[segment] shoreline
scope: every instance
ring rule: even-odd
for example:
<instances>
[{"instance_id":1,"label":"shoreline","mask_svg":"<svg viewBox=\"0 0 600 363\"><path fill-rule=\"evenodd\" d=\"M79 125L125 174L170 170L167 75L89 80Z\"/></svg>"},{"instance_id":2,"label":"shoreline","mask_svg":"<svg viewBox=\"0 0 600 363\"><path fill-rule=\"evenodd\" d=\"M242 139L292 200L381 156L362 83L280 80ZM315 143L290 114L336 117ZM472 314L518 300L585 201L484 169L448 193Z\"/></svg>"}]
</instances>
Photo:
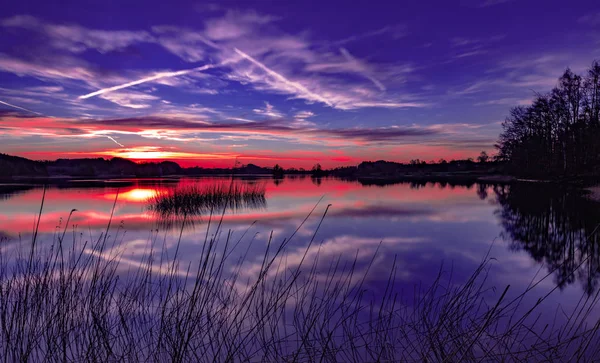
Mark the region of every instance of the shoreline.
<instances>
[{"instance_id":1,"label":"shoreline","mask_svg":"<svg viewBox=\"0 0 600 363\"><path fill-rule=\"evenodd\" d=\"M284 178L296 178L300 177L313 178L331 178L348 181L356 181L366 184L390 184L408 182L435 182L458 183L502 184L523 183L530 183L568 185L574 185L586 190L600 201L600 182L595 178L590 179L589 175L577 178L561 179L540 179L520 178L512 175L496 174L487 174L463 172L461 173L411 173L395 175L344 175L326 174L316 177L309 173L303 174L292 173L284 175ZM141 181L159 180L163 182L175 182L183 178L201 178L220 177L281 179L270 174L262 173L213 173L193 175L176 174L157 176L113 175L85 176L56 175L52 176L22 176L0 177L0 186L35 185L81 186L87 185L92 186L102 186L106 185L117 186L121 184L129 184Z\"/></svg>"},{"instance_id":2,"label":"shoreline","mask_svg":"<svg viewBox=\"0 0 600 363\"><path fill-rule=\"evenodd\" d=\"M220 177L280 179L270 174L243 174L211 174L191 175L177 174L161 176L110 175L90 176L74 176L64 175L37 177L29 176L0 177L0 187L5 186L49 185L58 186L111 186L128 185L140 181L140 182L156 180L163 182L175 182L184 178L201 178ZM285 174L284 178L330 178L348 181L356 181L366 184L390 184L408 182L438 182L457 183L510 184L516 182L528 182L561 183L565 181L555 181L520 179L513 176L497 174L488 175L484 174L458 173L432 173L428 174L406 174L394 176L370 175L360 175L350 176L326 174L322 176L316 177L309 174Z\"/></svg>"}]
</instances>

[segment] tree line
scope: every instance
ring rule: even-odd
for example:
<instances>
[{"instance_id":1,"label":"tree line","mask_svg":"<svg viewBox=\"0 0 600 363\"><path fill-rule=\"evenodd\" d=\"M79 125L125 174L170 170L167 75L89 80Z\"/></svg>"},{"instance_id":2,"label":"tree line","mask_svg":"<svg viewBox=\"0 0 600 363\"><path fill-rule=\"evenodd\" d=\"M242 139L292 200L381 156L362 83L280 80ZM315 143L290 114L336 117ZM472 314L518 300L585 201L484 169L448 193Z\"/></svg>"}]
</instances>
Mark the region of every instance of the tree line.
<instances>
[{"instance_id":1,"label":"tree line","mask_svg":"<svg viewBox=\"0 0 600 363\"><path fill-rule=\"evenodd\" d=\"M509 172L516 174L524 174L533 176L568 177L597 173L600 161L600 64L595 60L585 75L581 76L567 69L559 79L556 87L547 94L537 94L530 106L518 106L511 109L509 117L503 122L503 130L496 146L498 150L497 159L508 162Z\"/></svg>"}]
</instances>

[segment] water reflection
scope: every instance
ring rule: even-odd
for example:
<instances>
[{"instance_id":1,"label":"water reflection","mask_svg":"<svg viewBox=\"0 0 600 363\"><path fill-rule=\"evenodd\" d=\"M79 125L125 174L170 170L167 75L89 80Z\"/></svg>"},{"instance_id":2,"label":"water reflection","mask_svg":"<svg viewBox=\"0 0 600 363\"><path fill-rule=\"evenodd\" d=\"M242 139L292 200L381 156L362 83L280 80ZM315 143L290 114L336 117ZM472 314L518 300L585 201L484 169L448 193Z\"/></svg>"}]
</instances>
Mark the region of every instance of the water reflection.
<instances>
[{"instance_id":1,"label":"water reflection","mask_svg":"<svg viewBox=\"0 0 600 363\"><path fill-rule=\"evenodd\" d=\"M157 188L136 188L134 189L120 193L118 196L119 199L131 202L145 202L154 197L160 192ZM106 198L113 200L118 197L115 192L115 194L107 193Z\"/></svg>"},{"instance_id":2,"label":"water reflection","mask_svg":"<svg viewBox=\"0 0 600 363\"><path fill-rule=\"evenodd\" d=\"M255 221L260 221L256 231L266 235L272 230L282 238L289 236L321 198L323 205L332 204L321 232L326 241L349 235L344 241L371 239L393 241L399 238L419 238L420 243L408 246L401 252L412 264L404 271L423 278L429 269L443 259L454 260L461 258L477 261L485 254L494 238L501 234L515 254L503 246L497 250L506 260L522 262L522 271L536 270L543 261L560 287L581 285L588 294L597 290L600 276L600 241L597 234L592 233L600 221L600 208L598 203L587 200L579 191L538 184L517 184L506 186L444 180L434 182L372 179L350 180L308 177L301 175L276 180L261 178L235 178L240 185L264 185L265 193L261 196L231 200L215 198L193 205L199 213L153 213L147 209L147 200L191 183L208 186L230 181L226 178L172 179L156 179L64 182L47 190L42 220L39 226L40 236L51 241L59 221L75 209L69 228L105 232L118 193L113 225L123 224L128 234L127 239L145 239L148 232L156 228L166 232L181 227L184 218L186 227L196 226L211 213L218 216L225 210L223 221L227 229L244 230ZM43 187L30 184L0 185L0 238L16 240L25 237L32 229L33 218L39 211ZM310 219L306 226L297 233L308 240L318 224ZM196 232L190 231L189 241L197 240ZM401 247L395 245L388 253L397 253ZM347 245L347 250L352 251L354 247ZM468 262L463 260L466 271ZM577 272L571 273L579 265Z\"/></svg>"},{"instance_id":3,"label":"water reflection","mask_svg":"<svg viewBox=\"0 0 600 363\"><path fill-rule=\"evenodd\" d=\"M243 182L231 180L231 182L216 182L211 184L193 183L185 183L174 188L166 189L159 192L148 190L132 190L130 197L137 198L145 198L147 208L159 225L164 227L183 226L191 227L201 216L225 213L234 213L246 210L266 208L265 187L264 183L251 182Z\"/></svg>"},{"instance_id":4,"label":"water reflection","mask_svg":"<svg viewBox=\"0 0 600 363\"><path fill-rule=\"evenodd\" d=\"M577 281L581 283L583 290L589 294L593 293L598 287L598 280L600 276L600 239L596 230L600 222L600 204L585 198L581 191L538 184L529 183L493 188L500 207L498 211L504 231L503 236L513 250L524 250L537 262L547 264L548 271L553 273L556 284L562 288ZM483 196L483 192L478 189L478 195Z\"/></svg>"},{"instance_id":5,"label":"water reflection","mask_svg":"<svg viewBox=\"0 0 600 363\"><path fill-rule=\"evenodd\" d=\"M34 188L34 185L24 184L0 184L0 200L4 199L8 199L12 197L26 192Z\"/></svg>"}]
</instances>

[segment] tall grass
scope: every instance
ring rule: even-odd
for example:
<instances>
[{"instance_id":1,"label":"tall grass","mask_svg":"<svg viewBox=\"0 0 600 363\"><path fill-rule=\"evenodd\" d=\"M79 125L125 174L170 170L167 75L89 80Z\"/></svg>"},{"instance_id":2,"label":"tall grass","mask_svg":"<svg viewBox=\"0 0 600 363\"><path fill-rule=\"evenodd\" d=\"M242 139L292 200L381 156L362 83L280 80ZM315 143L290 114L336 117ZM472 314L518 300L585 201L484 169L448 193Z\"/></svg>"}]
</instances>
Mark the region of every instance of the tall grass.
<instances>
[{"instance_id":1,"label":"tall grass","mask_svg":"<svg viewBox=\"0 0 600 363\"><path fill-rule=\"evenodd\" d=\"M232 182L228 183L223 182L221 183L201 184L197 183L191 184L186 184L157 193L148 200L148 208L153 211L161 215L169 215L190 216L206 214L212 210L216 211L225 208L233 210L245 208L251 208L262 207L266 205L265 192L265 185L258 183L253 184Z\"/></svg>"},{"instance_id":2,"label":"tall grass","mask_svg":"<svg viewBox=\"0 0 600 363\"><path fill-rule=\"evenodd\" d=\"M485 281L493 262L487 255L466 282L457 285L440 267L438 277L430 287L417 287L413 303L408 304L394 285L400 266L390 265L384 292L374 295L368 290L366 280L375 259L359 274L358 258L347 264L341 257L326 262L328 269L322 272L319 254L310 260L306 257L319 249L317 228L293 267L286 264L289 245L308 218L304 220L290 237L277 244L270 235L260 261L246 259L244 236L234 241L229 233L221 239L222 215L208 218L208 227L215 232L204 236L199 259L193 264L180 264L181 233L176 248L168 250L152 237L140 264L129 264L115 238L109 237L110 223L104 233L92 240L68 230L70 217L51 245L41 245L35 232L29 246L12 255L0 253L0 358L6 362L152 361L191 362L285 361L294 362L389 362L412 361L441 362L476 361L589 361L599 358L598 323L587 326L588 316L597 306L599 296L583 296L575 310L567 313L566 323L555 326L538 326L538 308L553 290L530 306L525 298L539 282L530 286L514 298L508 299L509 286L490 290ZM241 249L242 258L233 258L233 252ZM329 206L321 217L322 223Z\"/></svg>"}]
</instances>

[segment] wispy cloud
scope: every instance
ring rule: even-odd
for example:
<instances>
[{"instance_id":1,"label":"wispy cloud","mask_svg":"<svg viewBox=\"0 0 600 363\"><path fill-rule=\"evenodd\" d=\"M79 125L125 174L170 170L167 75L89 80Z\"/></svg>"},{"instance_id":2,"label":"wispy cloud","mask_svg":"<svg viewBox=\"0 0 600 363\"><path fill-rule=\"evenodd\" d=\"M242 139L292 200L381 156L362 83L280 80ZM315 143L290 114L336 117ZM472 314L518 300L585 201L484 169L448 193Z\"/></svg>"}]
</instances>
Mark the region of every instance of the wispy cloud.
<instances>
[{"instance_id":1,"label":"wispy cloud","mask_svg":"<svg viewBox=\"0 0 600 363\"><path fill-rule=\"evenodd\" d=\"M467 52L457 54L452 58L457 59L458 59L480 55L487 53L487 51L481 50L475 50Z\"/></svg>"},{"instance_id":2,"label":"wispy cloud","mask_svg":"<svg viewBox=\"0 0 600 363\"><path fill-rule=\"evenodd\" d=\"M508 97L496 99L475 103L476 106L494 105L513 106L522 106L529 105L533 102L531 98L521 98Z\"/></svg>"},{"instance_id":3,"label":"wispy cloud","mask_svg":"<svg viewBox=\"0 0 600 363\"><path fill-rule=\"evenodd\" d=\"M296 113L294 117L297 119L304 119L309 118L315 116L315 113L314 113L310 111L301 111L297 113Z\"/></svg>"},{"instance_id":4,"label":"wispy cloud","mask_svg":"<svg viewBox=\"0 0 600 363\"><path fill-rule=\"evenodd\" d=\"M99 96L104 99L112 102L120 106L129 108L138 109L143 109L152 107L151 101L155 101L160 99L159 97L149 94L145 93L133 92L113 92L109 93L104 93Z\"/></svg>"},{"instance_id":5,"label":"wispy cloud","mask_svg":"<svg viewBox=\"0 0 600 363\"><path fill-rule=\"evenodd\" d=\"M123 81L122 77L111 72L100 72L81 59L66 55L45 55L32 59L24 59L13 57L0 53L0 70L22 76L31 76L42 80L63 81L81 81L91 85L97 85L106 82L116 82Z\"/></svg>"},{"instance_id":6,"label":"wispy cloud","mask_svg":"<svg viewBox=\"0 0 600 363\"><path fill-rule=\"evenodd\" d=\"M205 21L203 29L191 29L168 25L153 26L148 30L99 30L72 24L58 25L25 15L16 16L0 21L4 28L33 30L41 37L46 39L49 49L39 49L36 57L14 57L0 54L0 70L20 75L62 82L68 80L84 82L73 86L84 87L87 92L77 97L81 100L152 82L179 88L182 92L218 95L217 87L198 87L196 75L219 66L213 78L239 82L243 85L251 85L256 92L269 92L289 95L291 99L301 99L309 103L318 103L340 110L349 110L366 107L397 108L426 106L424 102L417 101L415 96L395 89L392 96L384 94L390 89L405 81L405 76L414 70L406 64L371 64L345 48L331 49L361 38L386 35L396 39L404 35L404 26L388 26L355 36L337 43L311 41L306 33L295 35L283 33L277 26L280 18L251 11L229 10L220 16L210 17ZM217 60L208 64L179 71L162 71L144 76L146 72L134 69L111 72L97 67L80 57L80 53L90 50L106 53L123 50L141 43L154 43L187 62ZM130 108L141 108L140 104L120 102ZM73 104L68 107L73 111L83 106ZM366 85L353 75L358 75L368 82ZM376 89L368 88L370 82ZM240 57L248 62L239 62ZM105 99L116 99L115 95ZM332 73L340 76L331 78Z\"/></svg>"},{"instance_id":7,"label":"wispy cloud","mask_svg":"<svg viewBox=\"0 0 600 363\"><path fill-rule=\"evenodd\" d=\"M594 12L596 13L587 14L579 18L578 21L579 23L594 26L600 25L600 12Z\"/></svg>"},{"instance_id":8,"label":"wispy cloud","mask_svg":"<svg viewBox=\"0 0 600 363\"><path fill-rule=\"evenodd\" d=\"M298 93L302 96L310 100L324 103L329 106L333 106L333 103L328 100L324 97L309 90L304 86L298 82L294 82L289 80L285 77L271 69L239 49L235 48L235 52L252 63L257 66L286 87L290 93Z\"/></svg>"},{"instance_id":9,"label":"wispy cloud","mask_svg":"<svg viewBox=\"0 0 600 363\"><path fill-rule=\"evenodd\" d=\"M255 27L267 24L277 20L277 17L259 14L255 12L251 11L244 12L235 10L228 10L224 17L209 19L205 25L205 34L211 39L217 41L224 41L239 38L255 30Z\"/></svg>"},{"instance_id":10,"label":"wispy cloud","mask_svg":"<svg viewBox=\"0 0 600 363\"><path fill-rule=\"evenodd\" d=\"M189 91L192 93L210 95L215 95L219 94L219 91L215 89L205 88L199 88Z\"/></svg>"},{"instance_id":11,"label":"wispy cloud","mask_svg":"<svg viewBox=\"0 0 600 363\"><path fill-rule=\"evenodd\" d=\"M101 53L106 53L111 51L123 49L133 44L145 42L155 42L154 37L146 31L123 31L113 30L109 31L88 29L77 25L65 25L47 24L34 17L26 15L17 15L3 20L0 24L4 27L23 28L40 32L49 38L52 46L59 49L64 49L75 53L79 53L90 49L94 49Z\"/></svg>"},{"instance_id":12,"label":"wispy cloud","mask_svg":"<svg viewBox=\"0 0 600 363\"><path fill-rule=\"evenodd\" d=\"M343 48L338 49L345 59L345 61L334 63L330 62L324 63L307 65L306 69L309 71L318 72L343 73L355 73L365 77L370 81L381 91L385 91L386 87L373 75L374 72L364 63L352 56L348 50Z\"/></svg>"},{"instance_id":13,"label":"wispy cloud","mask_svg":"<svg viewBox=\"0 0 600 363\"><path fill-rule=\"evenodd\" d=\"M454 47L474 47L474 49L500 41L506 38L506 34L498 34L493 36L483 37L475 37L477 38L470 37L454 37L450 39L451 45Z\"/></svg>"},{"instance_id":14,"label":"wispy cloud","mask_svg":"<svg viewBox=\"0 0 600 363\"><path fill-rule=\"evenodd\" d=\"M353 35L343 39L333 42L334 45L341 46L350 43L366 39L377 36L384 35L390 35L393 40L405 37L408 33L405 25L395 25L393 26L387 26L371 31L366 32L361 34Z\"/></svg>"},{"instance_id":15,"label":"wispy cloud","mask_svg":"<svg viewBox=\"0 0 600 363\"><path fill-rule=\"evenodd\" d=\"M270 102L265 102L265 107L263 108L257 109L253 109L254 113L272 118L282 118L283 114L277 111L274 106L269 103Z\"/></svg>"},{"instance_id":16,"label":"wispy cloud","mask_svg":"<svg viewBox=\"0 0 600 363\"><path fill-rule=\"evenodd\" d=\"M482 0L478 7L482 8L489 7L506 3L516 1L514 0Z\"/></svg>"},{"instance_id":17,"label":"wispy cloud","mask_svg":"<svg viewBox=\"0 0 600 363\"><path fill-rule=\"evenodd\" d=\"M289 94L296 98L304 99L310 102L318 102L337 109L346 110L369 107L396 108L419 107L426 107L428 103L411 101L407 102L386 99L368 89L355 85L350 87L342 84L336 85L332 82L327 83L327 80L320 81L314 78L306 77L310 86L304 84L298 81L293 81L289 79L265 65L246 53L236 48L235 51L254 65L266 73L266 77L246 69L240 69L237 74L241 80L246 80L256 84L259 89L263 88L275 91L280 93ZM316 87L318 91L311 89Z\"/></svg>"},{"instance_id":18,"label":"wispy cloud","mask_svg":"<svg viewBox=\"0 0 600 363\"><path fill-rule=\"evenodd\" d=\"M202 61L206 57L207 51L206 47L217 49L220 47L210 40L201 32L189 29L172 26L155 26L151 28L155 34L158 43L171 53L188 62L197 62Z\"/></svg>"},{"instance_id":19,"label":"wispy cloud","mask_svg":"<svg viewBox=\"0 0 600 363\"><path fill-rule=\"evenodd\" d=\"M241 136L239 140L248 140L260 135L293 139L304 142L311 142L315 141L352 144L363 144L374 143L397 144L430 141L438 139L447 141L463 137L477 137L473 132L478 130L483 126L468 124L435 124L427 126L409 125L411 126L397 125L382 127L368 127L324 128L308 123L294 123L284 119L272 119L250 122L211 122L179 117L153 116L107 119L51 119L40 117L17 118L0 117L0 128L14 132L35 132L35 134L73 137L86 135L96 137L110 135L135 135L147 138L165 139L182 141L196 139L202 134Z\"/></svg>"}]
</instances>

